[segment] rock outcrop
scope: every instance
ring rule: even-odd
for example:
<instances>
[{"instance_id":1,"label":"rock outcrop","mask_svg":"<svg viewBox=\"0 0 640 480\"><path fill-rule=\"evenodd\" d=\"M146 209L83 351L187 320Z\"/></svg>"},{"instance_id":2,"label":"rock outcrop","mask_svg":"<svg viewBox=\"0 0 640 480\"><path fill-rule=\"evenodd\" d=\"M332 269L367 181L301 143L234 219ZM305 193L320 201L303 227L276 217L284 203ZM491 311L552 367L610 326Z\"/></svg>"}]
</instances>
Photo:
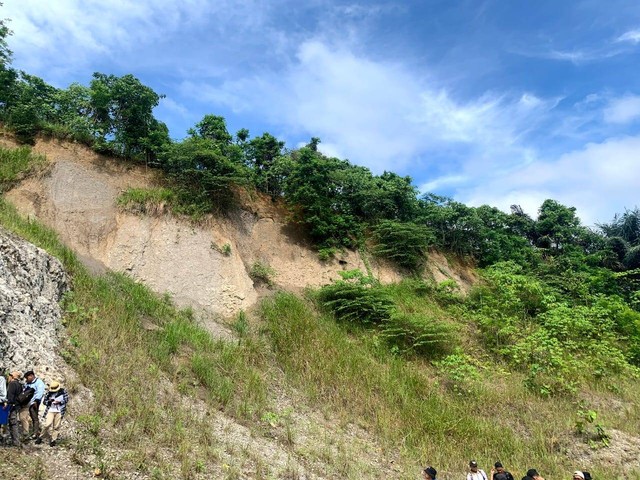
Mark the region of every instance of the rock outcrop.
<instances>
[{"instance_id":1,"label":"rock outcrop","mask_svg":"<svg viewBox=\"0 0 640 480\"><path fill-rule=\"evenodd\" d=\"M22 370L31 369L42 372L50 369L55 362L58 333L61 327L61 310L58 303L68 286L68 278L61 263L41 249L0 228L0 362L5 368Z\"/></svg>"}]
</instances>

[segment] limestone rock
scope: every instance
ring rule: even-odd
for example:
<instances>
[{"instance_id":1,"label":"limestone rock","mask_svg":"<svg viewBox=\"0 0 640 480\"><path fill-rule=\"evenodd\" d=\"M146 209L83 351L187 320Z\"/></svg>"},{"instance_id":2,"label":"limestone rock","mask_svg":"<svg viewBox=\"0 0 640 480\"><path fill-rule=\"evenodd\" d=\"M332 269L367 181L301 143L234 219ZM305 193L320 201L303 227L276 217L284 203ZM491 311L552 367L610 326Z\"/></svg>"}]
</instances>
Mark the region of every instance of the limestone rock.
<instances>
[{"instance_id":1,"label":"limestone rock","mask_svg":"<svg viewBox=\"0 0 640 480\"><path fill-rule=\"evenodd\" d=\"M61 327L61 310L58 303L68 287L68 278L61 263L41 249L0 228L0 364L8 369L45 371L54 364L58 341L58 333Z\"/></svg>"}]
</instances>

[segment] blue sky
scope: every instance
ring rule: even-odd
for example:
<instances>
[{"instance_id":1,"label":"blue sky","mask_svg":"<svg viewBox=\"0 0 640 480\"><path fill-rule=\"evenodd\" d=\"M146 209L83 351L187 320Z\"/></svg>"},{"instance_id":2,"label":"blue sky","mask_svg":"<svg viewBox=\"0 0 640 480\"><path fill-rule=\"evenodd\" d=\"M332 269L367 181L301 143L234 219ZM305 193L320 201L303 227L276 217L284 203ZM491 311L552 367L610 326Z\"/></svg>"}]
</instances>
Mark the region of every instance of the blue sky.
<instances>
[{"instance_id":1,"label":"blue sky","mask_svg":"<svg viewBox=\"0 0 640 480\"><path fill-rule=\"evenodd\" d=\"M65 87L74 82L87 83L94 71L119 75L131 73L167 97L155 112L169 127L173 138L179 138L207 112L225 116L231 133L247 127L253 136L268 131L294 147L320 136L322 151L370 168L375 174L388 170L411 176L420 189L450 196L472 205L490 204L506 210L517 203L533 216L547 197L575 207L585 224L611 220L614 213L639 205L640 167L640 2L632 0L543 1L504 0L385 2L209 0L4 0L3 16L11 18L14 66L40 76L56 86Z\"/></svg>"}]
</instances>

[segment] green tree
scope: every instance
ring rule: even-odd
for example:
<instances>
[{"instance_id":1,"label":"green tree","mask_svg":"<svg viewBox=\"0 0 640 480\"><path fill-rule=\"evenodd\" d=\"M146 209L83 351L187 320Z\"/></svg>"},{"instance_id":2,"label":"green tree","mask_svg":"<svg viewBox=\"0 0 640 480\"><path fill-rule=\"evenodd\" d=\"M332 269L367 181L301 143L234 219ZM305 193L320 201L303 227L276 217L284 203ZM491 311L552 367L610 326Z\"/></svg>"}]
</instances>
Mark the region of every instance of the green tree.
<instances>
[{"instance_id":1,"label":"green tree","mask_svg":"<svg viewBox=\"0 0 640 480\"><path fill-rule=\"evenodd\" d=\"M276 172L274 168L283 155L284 151L285 142L279 140L268 133L264 133L262 136L253 138L244 145L244 153L245 161L252 170L256 187L260 190L275 197L280 196L283 188L283 179Z\"/></svg>"},{"instance_id":2,"label":"green tree","mask_svg":"<svg viewBox=\"0 0 640 480\"><path fill-rule=\"evenodd\" d=\"M159 126L158 122L153 115L153 111L163 96L157 94L150 88L144 85L131 74L120 77L98 73L94 73L90 86L91 108L91 115L98 138L99 143L112 150L117 154L127 157L138 158L142 155L147 157L153 153L149 151L150 146L157 143L148 139L151 135L158 132Z\"/></svg>"},{"instance_id":3,"label":"green tree","mask_svg":"<svg viewBox=\"0 0 640 480\"><path fill-rule=\"evenodd\" d=\"M569 245L576 244L584 232L579 219L576 215L576 207L567 207L554 200L548 199L543 202L539 210L539 215L535 226L536 232L539 237L539 242L546 242L543 246L548 247L557 252Z\"/></svg>"}]
</instances>

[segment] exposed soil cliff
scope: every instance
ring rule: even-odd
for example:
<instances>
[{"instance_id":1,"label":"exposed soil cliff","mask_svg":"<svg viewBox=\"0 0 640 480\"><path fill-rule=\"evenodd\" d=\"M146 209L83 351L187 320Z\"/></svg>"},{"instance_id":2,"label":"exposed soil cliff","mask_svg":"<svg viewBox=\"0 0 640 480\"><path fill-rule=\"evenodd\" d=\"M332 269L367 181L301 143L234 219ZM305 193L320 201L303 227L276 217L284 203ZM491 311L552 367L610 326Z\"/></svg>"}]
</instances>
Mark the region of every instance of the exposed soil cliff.
<instances>
[{"instance_id":1,"label":"exposed soil cliff","mask_svg":"<svg viewBox=\"0 0 640 480\"><path fill-rule=\"evenodd\" d=\"M283 214L268 200L258 198L247 201L245 208L234 211L224 218L210 218L202 225L193 225L186 220L169 215L141 216L119 210L115 203L118 195L129 187L146 187L154 185L157 180L154 170L115 161L97 154L82 146L41 140L34 149L46 155L51 166L45 175L25 181L7 194L7 198L24 214L33 216L59 232L62 240L76 251L86 264L96 269L106 268L127 273L149 285L158 292L170 294L178 305L189 306L223 316L229 316L254 304L258 298L258 293L248 273L255 261L268 265L275 271L274 282L276 286L291 290L323 285L338 277L339 270L367 269L359 252L347 251L330 261L322 263L303 235L287 223ZM455 278L463 288L473 277L455 274L444 257L436 255L428 268L436 279ZM397 281L401 275L397 270L368 258L372 273L384 282ZM230 245L230 253L226 255L219 250L225 244Z\"/></svg>"}]
</instances>

